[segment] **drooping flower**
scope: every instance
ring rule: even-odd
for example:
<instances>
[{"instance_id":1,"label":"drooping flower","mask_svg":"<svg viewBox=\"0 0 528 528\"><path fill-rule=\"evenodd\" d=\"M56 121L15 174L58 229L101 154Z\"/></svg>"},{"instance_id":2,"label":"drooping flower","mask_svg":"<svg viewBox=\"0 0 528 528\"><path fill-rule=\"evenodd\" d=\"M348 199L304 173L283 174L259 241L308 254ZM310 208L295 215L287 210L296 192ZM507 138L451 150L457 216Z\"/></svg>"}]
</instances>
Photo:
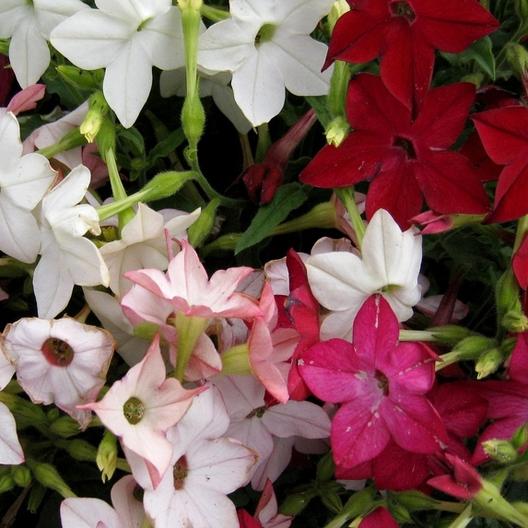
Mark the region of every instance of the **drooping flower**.
<instances>
[{"instance_id":1,"label":"drooping flower","mask_svg":"<svg viewBox=\"0 0 528 528\"><path fill-rule=\"evenodd\" d=\"M159 336L156 336L144 359L129 370L126 376L112 385L102 400L95 403L88 404L83 407L94 411L106 427L119 437L126 447L152 464L161 477L169 466L172 455L172 447L165 434L167 430L180 420L191 404L193 397L203 389L185 390L175 378L166 378L166 371L159 345Z\"/></svg>"},{"instance_id":2,"label":"drooping flower","mask_svg":"<svg viewBox=\"0 0 528 528\"><path fill-rule=\"evenodd\" d=\"M14 95L8 104L6 110L11 112L15 115L24 112L35 109L39 100L44 98L46 88L44 84L35 84L27 87Z\"/></svg>"},{"instance_id":3,"label":"drooping flower","mask_svg":"<svg viewBox=\"0 0 528 528\"><path fill-rule=\"evenodd\" d=\"M156 489L146 488L144 498L145 510L155 522L156 528L170 528L176 525L198 528L208 528L224 526L238 526L236 508L226 495L245 485L250 478L257 457L255 452L238 442L224 436L229 426L229 419L221 396L213 386L209 389L194 398L192 405L184 417L176 426L169 430L167 436L173 445L172 467L165 474Z\"/></svg>"},{"instance_id":4,"label":"drooping flower","mask_svg":"<svg viewBox=\"0 0 528 528\"><path fill-rule=\"evenodd\" d=\"M53 28L62 21L80 10L87 9L87 5L80 0L33 0L29 2L25 0L11 0L0 5L0 38L10 38L9 55L10 62L19 84L24 88L36 83L46 70L50 62L50 54L47 41Z\"/></svg>"},{"instance_id":5,"label":"drooping flower","mask_svg":"<svg viewBox=\"0 0 528 528\"><path fill-rule=\"evenodd\" d=\"M350 336L353 320L365 300L374 293L380 293L387 300L399 321L405 321L413 315L412 307L421 299L421 288L418 279L422 256L421 239L412 228L403 233L387 211L381 209L376 212L367 227L363 241L361 258L352 252L344 251L336 251L310 256L306 262L309 284L315 297L321 305L332 311L324 320L321 326L321 336L325 338Z\"/></svg>"},{"instance_id":6,"label":"drooping flower","mask_svg":"<svg viewBox=\"0 0 528 528\"><path fill-rule=\"evenodd\" d=\"M327 144L301 174L300 179L306 183L323 188L344 187L366 180L372 180L368 191L366 207L367 218L371 218L380 207L388 210L401 226L407 226L411 218L420 213L424 197L430 208L439 213L446 214L456 213L477 214L488 213L488 199L476 170L470 161L460 153L449 151L462 131L475 95L474 86L468 83L459 83L432 89L426 94L420 111L415 115L389 93L379 77L361 73L350 82L347 98L347 116L353 131L338 148Z\"/></svg>"},{"instance_id":7,"label":"drooping flower","mask_svg":"<svg viewBox=\"0 0 528 528\"><path fill-rule=\"evenodd\" d=\"M333 32L327 58L326 65L337 59L357 63L364 63L379 57L381 65L380 70L383 81L392 95L411 110L414 103L421 103L430 85L434 67L436 49L453 53L461 52L473 42L493 32L499 25L497 20L475 0L460 1L448 0L440 4L430 0L348 0L351 9L338 20Z\"/></svg>"},{"instance_id":8,"label":"drooping flower","mask_svg":"<svg viewBox=\"0 0 528 528\"><path fill-rule=\"evenodd\" d=\"M23 150L18 121L12 113L1 111L0 116L0 250L17 259L29 263L34 262L40 249L40 235L37 222L32 212L40 201L50 186L54 178L55 174L46 158L40 154L34 153L22 155Z\"/></svg>"},{"instance_id":9,"label":"drooping flower","mask_svg":"<svg viewBox=\"0 0 528 528\"><path fill-rule=\"evenodd\" d=\"M499 176L494 201L494 209L487 221L502 222L513 220L528 213L528 205L525 199L528 189L528 177L527 173L528 159L528 135L526 127L528 123L528 109L522 106L509 106L493 109L475 115L473 119L481 140L487 153L494 163L505 166Z\"/></svg>"},{"instance_id":10,"label":"drooping flower","mask_svg":"<svg viewBox=\"0 0 528 528\"><path fill-rule=\"evenodd\" d=\"M95 233L100 233L98 212L91 205L78 203L84 198L90 182L90 173L86 167L80 165L70 172L68 176L57 185L43 198L41 212L41 257L34 272L33 285L40 317L52 318L65 308L69 301L75 284L83 286L108 285L109 279L108 270L98 249L93 242L82 236L89 230Z\"/></svg>"},{"instance_id":11,"label":"drooping flower","mask_svg":"<svg viewBox=\"0 0 528 528\"><path fill-rule=\"evenodd\" d=\"M114 348L114 344L111 334L97 327L82 324L71 318L52 320L32 318L23 318L12 324L7 325L2 338L2 347L6 355L15 366L18 382L34 403L47 405L53 403L80 422L81 426L85 426L90 418L90 413L75 407L95 400L104 383Z\"/></svg>"},{"instance_id":12,"label":"drooping flower","mask_svg":"<svg viewBox=\"0 0 528 528\"><path fill-rule=\"evenodd\" d=\"M76 14L63 22L54 29L51 35L51 41L54 47L80 68L87 70L106 68L103 86L105 98L118 117L119 121L127 128L132 127L149 95L152 83L152 65L164 70L176 69L184 64L184 55L180 13L176 6L172 6L170 0L156 0L108 2L104 0L96 0L97 9L85 10Z\"/></svg>"},{"instance_id":13,"label":"drooping flower","mask_svg":"<svg viewBox=\"0 0 528 528\"><path fill-rule=\"evenodd\" d=\"M312 392L324 401L342 404L332 420L331 444L335 462L345 467L353 467L372 459L382 452L391 439L402 448L424 454L434 453L440 449L439 441L446 441L445 428L439 415L425 395L432 387L434 380L434 354L420 343L398 343L399 333L399 324L387 301L380 295L374 295L365 302L354 322L354 341L352 345L342 339L335 339L317 344L305 352L300 367L301 374Z\"/></svg>"},{"instance_id":14,"label":"drooping flower","mask_svg":"<svg viewBox=\"0 0 528 528\"><path fill-rule=\"evenodd\" d=\"M269 121L281 111L285 101L285 88L295 95L325 95L329 88L330 71L320 74L327 48L324 44L313 39L309 36L321 18L327 14L334 0L274 0L264 3L259 0L230 0L231 17L211 26L200 38L198 62L201 66L212 71L232 71L232 84L235 100L249 121L255 126Z\"/></svg>"}]
</instances>

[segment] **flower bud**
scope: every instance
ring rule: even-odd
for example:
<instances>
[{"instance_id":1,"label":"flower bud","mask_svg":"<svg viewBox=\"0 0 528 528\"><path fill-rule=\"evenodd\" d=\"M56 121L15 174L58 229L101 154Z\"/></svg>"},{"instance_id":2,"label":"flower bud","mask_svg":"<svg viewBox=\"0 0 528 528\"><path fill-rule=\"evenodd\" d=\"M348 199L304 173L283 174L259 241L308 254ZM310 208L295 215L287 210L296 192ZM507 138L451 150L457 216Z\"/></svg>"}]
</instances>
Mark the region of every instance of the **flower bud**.
<instances>
[{"instance_id":1,"label":"flower bud","mask_svg":"<svg viewBox=\"0 0 528 528\"><path fill-rule=\"evenodd\" d=\"M316 476L318 481L323 482L329 481L334 475L335 465L333 461L332 454L331 452L327 452L319 461L317 465Z\"/></svg>"},{"instance_id":2,"label":"flower bud","mask_svg":"<svg viewBox=\"0 0 528 528\"><path fill-rule=\"evenodd\" d=\"M478 335L479 336L470 336L465 338L456 344L452 351L458 353L462 359L472 359L477 358L487 350L496 347L497 342L493 339Z\"/></svg>"},{"instance_id":3,"label":"flower bud","mask_svg":"<svg viewBox=\"0 0 528 528\"><path fill-rule=\"evenodd\" d=\"M342 510L343 506L342 501L337 490L335 489L323 489L320 493L320 498L322 502L327 508L329 510L334 513L338 513Z\"/></svg>"},{"instance_id":4,"label":"flower bud","mask_svg":"<svg viewBox=\"0 0 528 528\"><path fill-rule=\"evenodd\" d=\"M14 488L16 484L13 478L10 474L4 474L0 475L0 494L7 492Z\"/></svg>"},{"instance_id":5,"label":"flower bud","mask_svg":"<svg viewBox=\"0 0 528 528\"><path fill-rule=\"evenodd\" d=\"M281 514L292 517L297 515L303 511L308 505L311 500L316 496L316 492L313 490L309 490L288 495L281 505L279 510Z\"/></svg>"},{"instance_id":6,"label":"flower bud","mask_svg":"<svg viewBox=\"0 0 528 528\"><path fill-rule=\"evenodd\" d=\"M108 105L101 91L97 91L90 96L89 101L89 109L83 121L80 126L80 131L86 138L89 143L92 143L98 134L103 123L105 117L109 110Z\"/></svg>"},{"instance_id":7,"label":"flower bud","mask_svg":"<svg viewBox=\"0 0 528 528\"><path fill-rule=\"evenodd\" d=\"M524 447L528 442L528 424L525 424L516 430L511 440L512 445L517 449Z\"/></svg>"},{"instance_id":8,"label":"flower bud","mask_svg":"<svg viewBox=\"0 0 528 528\"><path fill-rule=\"evenodd\" d=\"M331 121L327 127L325 131L326 140L328 144L338 147L344 140L348 135L350 131L350 127L346 119L342 116L338 116Z\"/></svg>"},{"instance_id":9,"label":"flower bud","mask_svg":"<svg viewBox=\"0 0 528 528\"><path fill-rule=\"evenodd\" d=\"M391 494L391 496L395 496L396 501L403 505L407 510L412 512L426 510L432 510L442 503L419 491L412 490L410 491L406 491L395 494Z\"/></svg>"},{"instance_id":10,"label":"flower bud","mask_svg":"<svg viewBox=\"0 0 528 528\"><path fill-rule=\"evenodd\" d=\"M96 455L97 451L95 447L88 442L84 440L80 439L74 439L72 440L61 440L57 442L58 446L68 452L69 455L76 460L83 461L88 461L92 462L96 459Z\"/></svg>"},{"instance_id":11,"label":"flower bud","mask_svg":"<svg viewBox=\"0 0 528 528\"><path fill-rule=\"evenodd\" d=\"M501 352L499 348L492 348L487 350L480 356L476 362L475 367L477 374L477 379L482 379L496 372L504 360L503 354Z\"/></svg>"},{"instance_id":12,"label":"flower bud","mask_svg":"<svg viewBox=\"0 0 528 528\"><path fill-rule=\"evenodd\" d=\"M190 171L176 172L178 171L170 171L159 173L152 178L140 191L143 197L143 201L155 201L170 197L177 193L183 186L186 183L194 178L194 173Z\"/></svg>"},{"instance_id":13,"label":"flower bud","mask_svg":"<svg viewBox=\"0 0 528 528\"><path fill-rule=\"evenodd\" d=\"M459 342L466 338L471 336L472 332L468 329L464 327L455 325L445 325L429 328L428 331L431 332L438 341L444 344L451 345L455 345Z\"/></svg>"},{"instance_id":14,"label":"flower bud","mask_svg":"<svg viewBox=\"0 0 528 528\"><path fill-rule=\"evenodd\" d=\"M188 229L188 238L191 245L196 248L201 246L210 234L215 224L216 214L220 201L215 197L202 211L199 217Z\"/></svg>"},{"instance_id":15,"label":"flower bud","mask_svg":"<svg viewBox=\"0 0 528 528\"><path fill-rule=\"evenodd\" d=\"M495 461L501 464L508 464L517 460L518 456L517 451L511 442L505 440L493 439L482 443L483 448L487 455Z\"/></svg>"},{"instance_id":16,"label":"flower bud","mask_svg":"<svg viewBox=\"0 0 528 528\"><path fill-rule=\"evenodd\" d=\"M198 143L203 133L205 126L205 112L197 90L194 94L189 93L185 99L182 110L181 118L183 131L190 145L195 147Z\"/></svg>"},{"instance_id":17,"label":"flower bud","mask_svg":"<svg viewBox=\"0 0 528 528\"><path fill-rule=\"evenodd\" d=\"M518 17L521 21L521 22L525 22L528 21L528 0L515 0L515 10Z\"/></svg>"},{"instance_id":18,"label":"flower bud","mask_svg":"<svg viewBox=\"0 0 528 528\"><path fill-rule=\"evenodd\" d=\"M32 479L32 475L30 469L23 465L19 465L17 466L12 466L11 471L11 475L16 485L20 487L25 488L31 483Z\"/></svg>"},{"instance_id":19,"label":"flower bud","mask_svg":"<svg viewBox=\"0 0 528 528\"><path fill-rule=\"evenodd\" d=\"M506 58L515 73L520 77L524 75L528 69L528 51L523 45L516 43L511 43L506 46Z\"/></svg>"},{"instance_id":20,"label":"flower bud","mask_svg":"<svg viewBox=\"0 0 528 528\"><path fill-rule=\"evenodd\" d=\"M55 467L50 464L28 459L26 462L30 468L36 480L45 487L55 491L65 498L76 496L62 478Z\"/></svg>"},{"instance_id":21,"label":"flower bud","mask_svg":"<svg viewBox=\"0 0 528 528\"><path fill-rule=\"evenodd\" d=\"M50 427L50 431L59 436L63 438L68 438L76 435L80 433L79 423L68 416L62 416L56 420L51 423Z\"/></svg>"},{"instance_id":22,"label":"flower bud","mask_svg":"<svg viewBox=\"0 0 528 528\"><path fill-rule=\"evenodd\" d=\"M106 430L100 443L97 450L96 462L98 467L101 472L102 481L104 482L111 479L116 469L118 455L117 448L117 438L108 430Z\"/></svg>"},{"instance_id":23,"label":"flower bud","mask_svg":"<svg viewBox=\"0 0 528 528\"><path fill-rule=\"evenodd\" d=\"M96 138L95 138L98 149L103 159L106 157L106 153L111 150L113 152L115 151L116 143L116 132L114 123L107 117L103 119L100 125Z\"/></svg>"}]
</instances>

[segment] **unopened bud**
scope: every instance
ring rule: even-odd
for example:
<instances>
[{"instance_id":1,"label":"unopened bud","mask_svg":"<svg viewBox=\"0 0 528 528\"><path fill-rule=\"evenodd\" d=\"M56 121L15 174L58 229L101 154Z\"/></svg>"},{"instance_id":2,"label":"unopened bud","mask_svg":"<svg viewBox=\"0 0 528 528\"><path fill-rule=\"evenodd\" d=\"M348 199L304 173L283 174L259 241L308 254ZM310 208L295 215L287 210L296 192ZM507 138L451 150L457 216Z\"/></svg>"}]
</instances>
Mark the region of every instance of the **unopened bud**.
<instances>
[{"instance_id":1,"label":"unopened bud","mask_svg":"<svg viewBox=\"0 0 528 528\"><path fill-rule=\"evenodd\" d=\"M504 360L504 358L501 352L498 348L492 348L485 351L476 362L475 367L477 374L477 379L482 379L496 372Z\"/></svg>"},{"instance_id":2,"label":"unopened bud","mask_svg":"<svg viewBox=\"0 0 528 528\"><path fill-rule=\"evenodd\" d=\"M333 453L329 452L321 458L318 463L316 472L317 480L321 482L325 482L330 480L334 476L335 466L333 461L332 454Z\"/></svg>"},{"instance_id":3,"label":"unopened bud","mask_svg":"<svg viewBox=\"0 0 528 528\"><path fill-rule=\"evenodd\" d=\"M65 498L76 496L62 478L55 467L50 464L28 459L26 462L30 468L36 480L45 487L55 491Z\"/></svg>"},{"instance_id":4,"label":"unopened bud","mask_svg":"<svg viewBox=\"0 0 528 528\"><path fill-rule=\"evenodd\" d=\"M327 508L329 510L334 513L338 513L343 509L343 504L341 499L337 490L331 489L329 490L324 490L320 492L320 498L322 502Z\"/></svg>"},{"instance_id":5,"label":"unopened bud","mask_svg":"<svg viewBox=\"0 0 528 528\"><path fill-rule=\"evenodd\" d=\"M489 457L501 464L508 464L514 462L518 457L518 453L511 442L505 440L493 439L482 442L482 445L484 450Z\"/></svg>"},{"instance_id":6,"label":"unopened bud","mask_svg":"<svg viewBox=\"0 0 528 528\"><path fill-rule=\"evenodd\" d=\"M105 482L110 479L111 479L116 469L118 455L117 448L117 438L108 430L106 430L100 443L97 450L96 462L98 467L101 472L102 481Z\"/></svg>"},{"instance_id":7,"label":"unopened bud","mask_svg":"<svg viewBox=\"0 0 528 528\"><path fill-rule=\"evenodd\" d=\"M350 127L346 119L342 116L338 116L331 121L326 129L325 133L326 137L327 143L336 147L340 145L348 135L350 131Z\"/></svg>"},{"instance_id":8,"label":"unopened bud","mask_svg":"<svg viewBox=\"0 0 528 528\"><path fill-rule=\"evenodd\" d=\"M201 212L199 218L188 228L188 236L190 244L195 248L200 247L210 234L215 224L216 214L220 201L215 197Z\"/></svg>"},{"instance_id":9,"label":"unopened bud","mask_svg":"<svg viewBox=\"0 0 528 528\"><path fill-rule=\"evenodd\" d=\"M190 171L179 172L175 171L169 171L156 174L142 189L140 193L145 193L143 197L143 201L154 201L170 197L177 193L185 183L194 179L194 173Z\"/></svg>"},{"instance_id":10,"label":"unopened bud","mask_svg":"<svg viewBox=\"0 0 528 528\"><path fill-rule=\"evenodd\" d=\"M468 329L464 327L455 325L445 325L429 328L428 331L432 333L436 340L444 344L451 345L455 345L464 339L471 336L472 332Z\"/></svg>"},{"instance_id":11,"label":"unopened bud","mask_svg":"<svg viewBox=\"0 0 528 528\"><path fill-rule=\"evenodd\" d=\"M78 435L80 431L79 423L68 416L62 416L56 420L51 423L50 427L50 431L59 436L63 438L67 438Z\"/></svg>"},{"instance_id":12,"label":"unopened bud","mask_svg":"<svg viewBox=\"0 0 528 528\"><path fill-rule=\"evenodd\" d=\"M198 90L193 94L187 94L183 105L181 118L183 131L190 145L195 147L198 143L203 133L205 125L205 114L203 106L199 96Z\"/></svg>"},{"instance_id":13,"label":"unopened bud","mask_svg":"<svg viewBox=\"0 0 528 528\"><path fill-rule=\"evenodd\" d=\"M32 476L31 472L27 466L21 465L16 466L12 466L11 471L11 475L16 485L20 487L25 488L30 484L32 480Z\"/></svg>"},{"instance_id":14,"label":"unopened bud","mask_svg":"<svg viewBox=\"0 0 528 528\"><path fill-rule=\"evenodd\" d=\"M308 490L306 491L297 493L287 496L283 502L280 507L280 513L284 515L291 516L295 516L302 512L308 505L311 500L316 496L316 492L312 490Z\"/></svg>"},{"instance_id":15,"label":"unopened bud","mask_svg":"<svg viewBox=\"0 0 528 528\"><path fill-rule=\"evenodd\" d=\"M103 120L99 128L96 138L96 142L98 149L104 159L105 155L109 151L115 152L116 142L116 132L114 123L107 117L103 119Z\"/></svg>"},{"instance_id":16,"label":"unopened bud","mask_svg":"<svg viewBox=\"0 0 528 528\"><path fill-rule=\"evenodd\" d=\"M518 17L521 21L522 22L526 22L528 18L528 0L515 0L515 10Z\"/></svg>"},{"instance_id":17,"label":"unopened bud","mask_svg":"<svg viewBox=\"0 0 528 528\"><path fill-rule=\"evenodd\" d=\"M3 474L1 475L0 476L0 494L7 492L14 488L16 484L11 474Z\"/></svg>"},{"instance_id":18,"label":"unopened bud","mask_svg":"<svg viewBox=\"0 0 528 528\"><path fill-rule=\"evenodd\" d=\"M485 351L495 347L497 343L494 339L485 337L480 335L478 336L473 336L467 337L462 340L454 347L452 352L459 353L462 359L474 359L479 357Z\"/></svg>"},{"instance_id":19,"label":"unopened bud","mask_svg":"<svg viewBox=\"0 0 528 528\"><path fill-rule=\"evenodd\" d=\"M83 121L80 126L80 131L86 138L88 142L92 143L98 134L102 126L105 117L109 111L109 107L102 92L98 91L89 96L89 109Z\"/></svg>"},{"instance_id":20,"label":"unopened bud","mask_svg":"<svg viewBox=\"0 0 528 528\"><path fill-rule=\"evenodd\" d=\"M72 440L61 440L57 442L58 446L68 452L69 455L76 460L81 461L86 461L93 462L96 458L97 451L95 447L87 441L80 439L74 439Z\"/></svg>"},{"instance_id":21,"label":"unopened bud","mask_svg":"<svg viewBox=\"0 0 528 528\"><path fill-rule=\"evenodd\" d=\"M522 77L528 69L528 52L524 46L520 44L516 43L511 43L506 46L506 58L513 70L518 76Z\"/></svg>"},{"instance_id":22,"label":"unopened bud","mask_svg":"<svg viewBox=\"0 0 528 528\"><path fill-rule=\"evenodd\" d=\"M511 440L512 445L517 449L523 448L528 442L528 424L525 424L516 430Z\"/></svg>"},{"instance_id":23,"label":"unopened bud","mask_svg":"<svg viewBox=\"0 0 528 528\"><path fill-rule=\"evenodd\" d=\"M334 2L334 3L328 15L328 24L330 32L332 32L338 19L344 14L350 10L350 6L346 0L338 0Z\"/></svg>"},{"instance_id":24,"label":"unopened bud","mask_svg":"<svg viewBox=\"0 0 528 528\"><path fill-rule=\"evenodd\" d=\"M465 82L473 84L478 88L481 86L484 80L484 74L480 72L476 72L469 74L465 75L461 78L461 82Z\"/></svg>"}]
</instances>

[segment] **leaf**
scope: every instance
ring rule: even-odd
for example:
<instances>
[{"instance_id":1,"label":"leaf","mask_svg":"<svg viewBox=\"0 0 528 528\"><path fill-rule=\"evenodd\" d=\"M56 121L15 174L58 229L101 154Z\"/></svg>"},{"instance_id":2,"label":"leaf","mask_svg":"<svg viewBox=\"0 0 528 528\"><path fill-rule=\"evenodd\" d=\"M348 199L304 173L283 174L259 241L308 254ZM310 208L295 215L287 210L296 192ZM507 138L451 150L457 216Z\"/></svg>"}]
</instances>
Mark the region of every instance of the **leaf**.
<instances>
[{"instance_id":1,"label":"leaf","mask_svg":"<svg viewBox=\"0 0 528 528\"><path fill-rule=\"evenodd\" d=\"M171 133L155 145L150 151L147 158L148 165L152 166L158 159L166 157L177 149L183 142L185 138L183 130L180 128Z\"/></svg>"},{"instance_id":2,"label":"leaf","mask_svg":"<svg viewBox=\"0 0 528 528\"><path fill-rule=\"evenodd\" d=\"M272 202L260 208L247 230L243 233L236 246L235 255L256 244L265 238L271 235L275 227L285 220L289 213L302 205L308 197L300 184L294 182L281 186L278 190Z\"/></svg>"},{"instance_id":3,"label":"leaf","mask_svg":"<svg viewBox=\"0 0 528 528\"><path fill-rule=\"evenodd\" d=\"M489 37L485 37L475 42L473 45L459 54L445 53L440 54L452 65L456 65L469 63L474 60L486 74L494 81L496 80L496 65L495 58L492 47L492 42Z\"/></svg>"}]
</instances>

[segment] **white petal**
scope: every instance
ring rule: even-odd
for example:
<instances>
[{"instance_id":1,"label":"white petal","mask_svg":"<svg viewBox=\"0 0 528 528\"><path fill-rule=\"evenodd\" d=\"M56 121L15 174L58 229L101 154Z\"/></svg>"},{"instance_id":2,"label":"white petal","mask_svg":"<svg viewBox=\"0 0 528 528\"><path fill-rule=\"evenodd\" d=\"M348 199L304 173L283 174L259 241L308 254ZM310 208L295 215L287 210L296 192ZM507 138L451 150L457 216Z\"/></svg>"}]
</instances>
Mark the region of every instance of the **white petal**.
<instances>
[{"instance_id":1,"label":"white petal","mask_svg":"<svg viewBox=\"0 0 528 528\"><path fill-rule=\"evenodd\" d=\"M312 95L324 95L328 93L332 69L330 68L321 73L321 69L324 63L327 51L327 46L305 35L295 35L279 38L278 36L268 43L267 47L275 63L281 71L287 89L292 93L299 96Z\"/></svg>"},{"instance_id":2,"label":"white petal","mask_svg":"<svg viewBox=\"0 0 528 528\"><path fill-rule=\"evenodd\" d=\"M38 26L43 36L48 39L52 30L60 23L82 9L88 9L88 6L80 0L33 0L33 4L35 9L35 13L38 21Z\"/></svg>"},{"instance_id":3,"label":"white petal","mask_svg":"<svg viewBox=\"0 0 528 528\"><path fill-rule=\"evenodd\" d=\"M77 13L60 24L52 31L50 40L54 47L74 64L81 68L89 70L106 67L116 59L135 31L135 26L115 18L110 17L97 10L85 10Z\"/></svg>"},{"instance_id":4,"label":"white petal","mask_svg":"<svg viewBox=\"0 0 528 528\"><path fill-rule=\"evenodd\" d=\"M180 97L184 97L186 93L186 78L185 69L181 68L170 71L163 71L160 76L160 93L162 97L167 98L175 95Z\"/></svg>"},{"instance_id":5,"label":"white petal","mask_svg":"<svg viewBox=\"0 0 528 528\"><path fill-rule=\"evenodd\" d=\"M256 417L248 418L232 423L226 434L226 435L239 441L244 445L250 448L256 452L258 456L258 462L268 459L272 452L273 448L273 437L260 418Z\"/></svg>"},{"instance_id":6,"label":"white petal","mask_svg":"<svg viewBox=\"0 0 528 528\"><path fill-rule=\"evenodd\" d=\"M22 154L23 149L21 140L20 139L20 131L19 124L15 116L10 112L2 112L0 115L0 171L9 169L12 165L16 163Z\"/></svg>"},{"instance_id":7,"label":"white petal","mask_svg":"<svg viewBox=\"0 0 528 528\"><path fill-rule=\"evenodd\" d=\"M16 205L27 210L31 210L35 208L51 185L56 175L55 171L51 167L49 161L43 156L37 153L31 153L22 157L9 173L0 173L0 184L2 188L2 192Z\"/></svg>"},{"instance_id":8,"label":"white petal","mask_svg":"<svg viewBox=\"0 0 528 528\"><path fill-rule=\"evenodd\" d=\"M274 438L274 448L270 457L259 464L252 479L251 484L254 490L262 490L264 487L268 479L274 482L282 473L288 465L291 459L294 437L284 439L278 438Z\"/></svg>"},{"instance_id":9,"label":"white petal","mask_svg":"<svg viewBox=\"0 0 528 528\"><path fill-rule=\"evenodd\" d=\"M265 402L264 400L265 390L262 384L257 381L253 376L216 376L213 381L220 391L232 422L242 420L248 416L253 410L264 406Z\"/></svg>"},{"instance_id":10,"label":"white petal","mask_svg":"<svg viewBox=\"0 0 528 528\"><path fill-rule=\"evenodd\" d=\"M145 50L149 57L151 64L163 70L170 70L179 68L185 65L185 60L182 23L179 8L174 6L170 8L168 12L158 16L146 23L138 35Z\"/></svg>"},{"instance_id":11,"label":"white petal","mask_svg":"<svg viewBox=\"0 0 528 528\"><path fill-rule=\"evenodd\" d=\"M3 0L0 5L0 38L9 38L13 34L23 21L34 17L33 10L26 0Z\"/></svg>"},{"instance_id":12,"label":"white petal","mask_svg":"<svg viewBox=\"0 0 528 528\"><path fill-rule=\"evenodd\" d=\"M42 207L45 217L49 211L56 211L74 206L84 198L91 179L90 171L85 167L81 165L72 170L64 180L63 180L48 193L43 200Z\"/></svg>"},{"instance_id":13,"label":"white petal","mask_svg":"<svg viewBox=\"0 0 528 528\"><path fill-rule=\"evenodd\" d=\"M251 123L248 121L235 101L233 91L231 87L214 83L212 95L215 103L221 111L233 124L239 133L244 134L248 132L252 127Z\"/></svg>"},{"instance_id":14,"label":"white petal","mask_svg":"<svg viewBox=\"0 0 528 528\"><path fill-rule=\"evenodd\" d=\"M136 487L136 483L134 479L131 475L127 475L119 480L112 488L111 493L112 503L121 521L125 528L138 528L141 526L145 516L143 507L141 502L134 497L134 492Z\"/></svg>"},{"instance_id":15,"label":"white petal","mask_svg":"<svg viewBox=\"0 0 528 528\"><path fill-rule=\"evenodd\" d=\"M3 390L12 378L15 371L15 367L9 360L6 356L4 351L1 345L2 344L0 340L0 390Z\"/></svg>"},{"instance_id":16,"label":"white petal","mask_svg":"<svg viewBox=\"0 0 528 528\"><path fill-rule=\"evenodd\" d=\"M24 20L16 29L11 39L9 51L10 62L18 82L23 89L37 82L46 70L50 62L50 54L47 42L41 35L37 26L36 19Z\"/></svg>"},{"instance_id":17,"label":"white petal","mask_svg":"<svg viewBox=\"0 0 528 528\"><path fill-rule=\"evenodd\" d=\"M149 96L152 83L152 64L144 49L138 40L132 39L121 51L115 60L107 67L103 85L103 91L109 105L114 111L125 128L132 127Z\"/></svg>"},{"instance_id":18,"label":"white petal","mask_svg":"<svg viewBox=\"0 0 528 528\"><path fill-rule=\"evenodd\" d=\"M325 316L321 324L320 331L320 336L321 340L328 340L334 338L346 339L344 340L351 341L353 326L353 322L364 300L368 297L366 295L361 302L356 306L347 310L332 312Z\"/></svg>"},{"instance_id":19,"label":"white petal","mask_svg":"<svg viewBox=\"0 0 528 528\"><path fill-rule=\"evenodd\" d=\"M282 110L285 100L285 93L284 80L281 72L271 56L267 50L267 43L263 43L246 61L240 68L233 72L232 85L236 102L249 121L255 126L268 122Z\"/></svg>"},{"instance_id":20,"label":"white petal","mask_svg":"<svg viewBox=\"0 0 528 528\"><path fill-rule=\"evenodd\" d=\"M247 0L230 0L230 12L232 17L240 19L247 23L258 23L259 25L266 21L272 22L277 20L277 4L282 3L277 1Z\"/></svg>"},{"instance_id":21,"label":"white petal","mask_svg":"<svg viewBox=\"0 0 528 528\"><path fill-rule=\"evenodd\" d=\"M34 262L37 257L40 247L40 231L36 220L32 213L16 206L2 193L0 193L0 250L10 256L23 262L30 263Z\"/></svg>"},{"instance_id":22,"label":"white petal","mask_svg":"<svg viewBox=\"0 0 528 528\"><path fill-rule=\"evenodd\" d=\"M117 514L113 508L105 502L99 499L91 498L69 498L62 501L60 509L62 528L99 528L101 522L105 528L123 528Z\"/></svg>"},{"instance_id":23,"label":"white petal","mask_svg":"<svg viewBox=\"0 0 528 528\"><path fill-rule=\"evenodd\" d=\"M2 403L0 403L0 464L19 464L24 462L24 455L17 436L15 420L7 407Z\"/></svg>"},{"instance_id":24,"label":"white petal","mask_svg":"<svg viewBox=\"0 0 528 528\"><path fill-rule=\"evenodd\" d=\"M290 0L287 2L275 2L276 16L283 21L279 29L279 32L282 28L291 33L299 33L310 34L315 28L319 20L328 14L335 0Z\"/></svg>"},{"instance_id":25,"label":"white petal","mask_svg":"<svg viewBox=\"0 0 528 528\"><path fill-rule=\"evenodd\" d=\"M96 4L99 9L107 14L117 18L133 21L137 24L148 19L156 16L168 10L171 4L171 0L96 0Z\"/></svg>"}]
</instances>

